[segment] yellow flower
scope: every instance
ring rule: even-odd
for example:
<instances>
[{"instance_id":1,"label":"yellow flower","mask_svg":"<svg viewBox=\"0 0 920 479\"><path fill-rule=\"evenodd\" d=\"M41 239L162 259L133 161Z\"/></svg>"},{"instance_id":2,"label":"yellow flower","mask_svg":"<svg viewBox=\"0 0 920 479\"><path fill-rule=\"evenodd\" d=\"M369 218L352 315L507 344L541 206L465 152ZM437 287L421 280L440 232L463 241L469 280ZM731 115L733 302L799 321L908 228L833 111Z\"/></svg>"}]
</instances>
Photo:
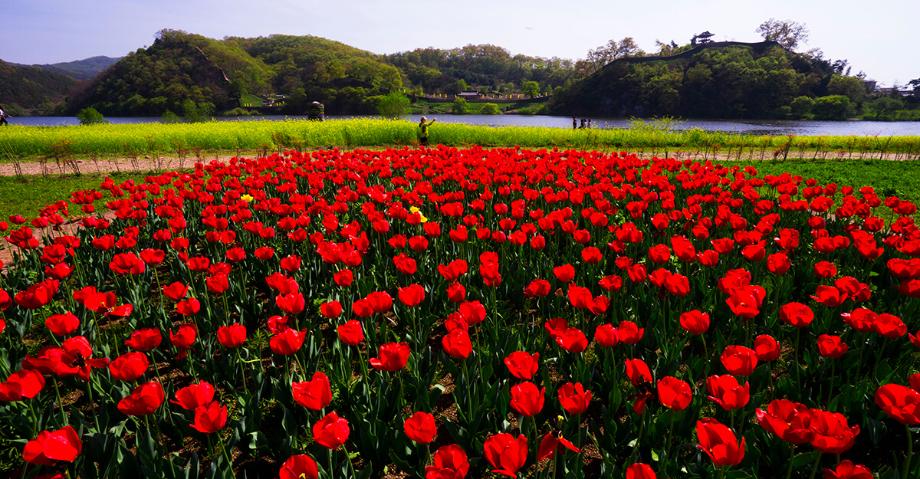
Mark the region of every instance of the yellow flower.
<instances>
[{"instance_id":1,"label":"yellow flower","mask_svg":"<svg viewBox=\"0 0 920 479\"><path fill-rule=\"evenodd\" d=\"M420 217L420 222L425 224L428 220L428 218L423 214L421 214L420 209L414 206L411 206L409 210L411 212L410 213L414 214L418 213Z\"/></svg>"},{"instance_id":2,"label":"yellow flower","mask_svg":"<svg viewBox=\"0 0 920 479\"><path fill-rule=\"evenodd\" d=\"M239 198L248 203L252 202L254 200L253 196L252 196L248 194L246 194L242 195L241 198Z\"/></svg>"}]
</instances>

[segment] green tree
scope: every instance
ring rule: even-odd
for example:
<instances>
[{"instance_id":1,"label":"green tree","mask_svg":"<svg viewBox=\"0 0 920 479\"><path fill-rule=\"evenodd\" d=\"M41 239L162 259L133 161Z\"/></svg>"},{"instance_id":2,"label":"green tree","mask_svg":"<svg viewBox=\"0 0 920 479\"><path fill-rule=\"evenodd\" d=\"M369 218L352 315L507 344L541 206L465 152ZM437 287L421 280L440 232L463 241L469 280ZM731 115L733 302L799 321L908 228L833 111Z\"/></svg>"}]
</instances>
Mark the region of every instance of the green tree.
<instances>
[{"instance_id":1,"label":"green tree","mask_svg":"<svg viewBox=\"0 0 920 479\"><path fill-rule=\"evenodd\" d=\"M85 125L102 124L107 123L103 116L99 111L92 107L88 107L80 110L76 115L81 125Z\"/></svg>"},{"instance_id":2,"label":"green tree","mask_svg":"<svg viewBox=\"0 0 920 479\"><path fill-rule=\"evenodd\" d=\"M814 118L821 120L845 120L849 118L852 113L852 105L848 97L841 95L830 95L815 99L813 110Z\"/></svg>"},{"instance_id":3,"label":"green tree","mask_svg":"<svg viewBox=\"0 0 920 479\"><path fill-rule=\"evenodd\" d=\"M392 92L388 94L374 97L378 114L385 118L395 119L404 116L409 113L410 105L410 101L406 96L401 93L396 92Z\"/></svg>"},{"instance_id":4,"label":"green tree","mask_svg":"<svg viewBox=\"0 0 920 479\"><path fill-rule=\"evenodd\" d=\"M815 102L811 97L803 96L796 97L791 103L790 106L791 115L795 118L801 119L802 118L806 118L811 115Z\"/></svg>"},{"instance_id":5,"label":"green tree","mask_svg":"<svg viewBox=\"0 0 920 479\"><path fill-rule=\"evenodd\" d=\"M858 107L862 104L866 97L867 93L867 89L864 81L856 77L837 75L833 75L828 85L827 89L828 95L842 95L848 97L853 104Z\"/></svg>"},{"instance_id":6,"label":"green tree","mask_svg":"<svg viewBox=\"0 0 920 479\"><path fill-rule=\"evenodd\" d=\"M808 38L808 32L807 27L803 24L788 20L779 20L771 18L761 24L756 30L766 41L775 41L789 50L793 50L801 44L806 42Z\"/></svg>"},{"instance_id":7,"label":"green tree","mask_svg":"<svg viewBox=\"0 0 920 479\"><path fill-rule=\"evenodd\" d=\"M522 84L522 92L531 98L537 97L540 93L540 84L535 81L527 81Z\"/></svg>"},{"instance_id":8,"label":"green tree","mask_svg":"<svg viewBox=\"0 0 920 479\"><path fill-rule=\"evenodd\" d=\"M884 96L870 101L865 104L865 109L864 119L888 120L887 121L896 119L898 111L906 108L903 99Z\"/></svg>"},{"instance_id":9,"label":"green tree","mask_svg":"<svg viewBox=\"0 0 920 479\"><path fill-rule=\"evenodd\" d=\"M494 103L485 103L481 105L479 113L485 115L498 115L502 113L502 112L498 104Z\"/></svg>"},{"instance_id":10,"label":"green tree","mask_svg":"<svg viewBox=\"0 0 920 479\"><path fill-rule=\"evenodd\" d=\"M457 114L463 114L467 113L468 103L465 99L457 97L452 103L451 108L452 113Z\"/></svg>"}]
</instances>

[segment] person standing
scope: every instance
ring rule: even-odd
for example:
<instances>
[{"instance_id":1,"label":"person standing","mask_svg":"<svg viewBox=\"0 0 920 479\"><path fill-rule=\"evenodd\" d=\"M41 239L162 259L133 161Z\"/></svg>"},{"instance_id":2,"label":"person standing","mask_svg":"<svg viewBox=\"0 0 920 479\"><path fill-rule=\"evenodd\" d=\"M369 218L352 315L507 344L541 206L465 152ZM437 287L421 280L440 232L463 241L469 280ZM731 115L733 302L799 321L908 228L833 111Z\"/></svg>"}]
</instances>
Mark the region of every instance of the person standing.
<instances>
[{"instance_id":1,"label":"person standing","mask_svg":"<svg viewBox=\"0 0 920 479\"><path fill-rule=\"evenodd\" d=\"M429 127L437 120L432 118L429 122L426 117L422 116L419 123L418 128L417 134L420 146L429 146Z\"/></svg>"},{"instance_id":2,"label":"person standing","mask_svg":"<svg viewBox=\"0 0 920 479\"><path fill-rule=\"evenodd\" d=\"M575 115L573 115L572 120L573 131L575 129L577 129L577 119Z\"/></svg>"},{"instance_id":3,"label":"person standing","mask_svg":"<svg viewBox=\"0 0 920 479\"><path fill-rule=\"evenodd\" d=\"M1 106L0 107L0 126L6 126L8 125L7 118L8 116Z\"/></svg>"}]
</instances>

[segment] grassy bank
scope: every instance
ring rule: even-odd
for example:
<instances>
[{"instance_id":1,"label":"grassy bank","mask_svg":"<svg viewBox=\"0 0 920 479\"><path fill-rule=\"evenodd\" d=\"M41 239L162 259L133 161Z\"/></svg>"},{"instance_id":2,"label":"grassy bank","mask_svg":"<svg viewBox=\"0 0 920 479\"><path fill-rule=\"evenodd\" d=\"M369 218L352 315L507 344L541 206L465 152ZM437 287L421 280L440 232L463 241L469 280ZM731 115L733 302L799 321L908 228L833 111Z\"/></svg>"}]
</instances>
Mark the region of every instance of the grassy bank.
<instances>
[{"instance_id":1,"label":"grassy bank","mask_svg":"<svg viewBox=\"0 0 920 479\"><path fill-rule=\"evenodd\" d=\"M290 121L217 122L172 124L136 124L48 127L11 126L0 129L0 161L14 161L48 157L126 157L146 155L177 156L184 157L204 153L269 150L288 148L350 147L400 145L413 145L416 141L416 126L412 122L368 119L353 119L322 122ZM920 159L920 136L885 137L837 136L768 136L742 135L698 130L670 131L651 129L576 130L544 127L495 127L439 123L431 128L431 143L459 146L478 144L486 146L561 147L637 150L667 152L676 150L726 154L742 152L744 157L773 158L778 151L780 157L811 157L834 152L830 157L856 153L886 152L899 155L899 159Z\"/></svg>"},{"instance_id":2,"label":"grassy bank","mask_svg":"<svg viewBox=\"0 0 920 479\"><path fill-rule=\"evenodd\" d=\"M144 174L134 174L114 173L110 175L91 174L60 176L36 176L12 177L0 177L0 220L6 220L10 215L19 214L30 218L36 216L40 209L59 200L67 200L72 192L90 189L98 189L105 177L109 176L119 183L129 179L143 181ZM80 214L79 208L71 207L71 214ZM96 207L102 207L101 203Z\"/></svg>"}]
</instances>

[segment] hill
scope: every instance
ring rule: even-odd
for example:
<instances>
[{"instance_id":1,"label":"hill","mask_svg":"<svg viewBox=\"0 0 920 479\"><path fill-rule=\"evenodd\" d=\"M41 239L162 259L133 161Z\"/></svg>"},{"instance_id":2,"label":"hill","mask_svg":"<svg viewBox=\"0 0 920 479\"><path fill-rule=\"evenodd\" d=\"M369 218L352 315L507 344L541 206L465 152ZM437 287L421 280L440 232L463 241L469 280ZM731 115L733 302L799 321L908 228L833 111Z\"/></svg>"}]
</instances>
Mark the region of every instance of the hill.
<instances>
[{"instance_id":1,"label":"hill","mask_svg":"<svg viewBox=\"0 0 920 479\"><path fill-rule=\"evenodd\" d=\"M835 76L833 66L827 61L787 50L775 42L768 41L757 43L726 42L703 44L671 56L629 57L616 59L591 76L558 92L549 108L556 114L592 115L618 117L631 116L672 116L710 118L764 118L785 117L790 114L790 106L797 97L817 97L829 94L828 86Z\"/></svg>"},{"instance_id":2,"label":"hill","mask_svg":"<svg viewBox=\"0 0 920 479\"><path fill-rule=\"evenodd\" d=\"M555 58L545 58L522 55L511 55L509 51L497 46L487 45L468 45L461 48L449 49L426 48L387 55L386 60L401 69L408 84L421 89L427 93L457 93L468 88L484 92L494 92L509 93L522 91L524 82L535 81L543 91L549 91L564 84L575 77L574 63L570 60Z\"/></svg>"},{"instance_id":3,"label":"hill","mask_svg":"<svg viewBox=\"0 0 920 479\"><path fill-rule=\"evenodd\" d=\"M37 66L27 66L8 63L0 60L0 105L13 115L42 114L49 114L54 112L69 94L77 85L77 81L69 76Z\"/></svg>"},{"instance_id":4,"label":"hill","mask_svg":"<svg viewBox=\"0 0 920 479\"><path fill-rule=\"evenodd\" d=\"M150 48L138 50L121 59L93 82L69 104L72 112L89 105L108 115L159 115L168 110L182 114L190 106L206 111L224 111L240 106L240 98L267 97L282 93L285 112L302 113L309 101L317 100L326 104L327 110L339 113L358 113L374 111L367 98L403 87L398 69L383 62L379 56L336 42L316 37L276 35L257 38L229 38L218 40L178 31L163 30Z\"/></svg>"},{"instance_id":5,"label":"hill","mask_svg":"<svg viewBox=\"0 0 920 479\"><path fill-rule=\"evenodd\" d=\"M80 81L91 80L97 76L110 66L117 62L119 58L103 56L97 56L81 60L51 64L37 65L32 65L60 73Z\"/></svg>"}]
</instances>

